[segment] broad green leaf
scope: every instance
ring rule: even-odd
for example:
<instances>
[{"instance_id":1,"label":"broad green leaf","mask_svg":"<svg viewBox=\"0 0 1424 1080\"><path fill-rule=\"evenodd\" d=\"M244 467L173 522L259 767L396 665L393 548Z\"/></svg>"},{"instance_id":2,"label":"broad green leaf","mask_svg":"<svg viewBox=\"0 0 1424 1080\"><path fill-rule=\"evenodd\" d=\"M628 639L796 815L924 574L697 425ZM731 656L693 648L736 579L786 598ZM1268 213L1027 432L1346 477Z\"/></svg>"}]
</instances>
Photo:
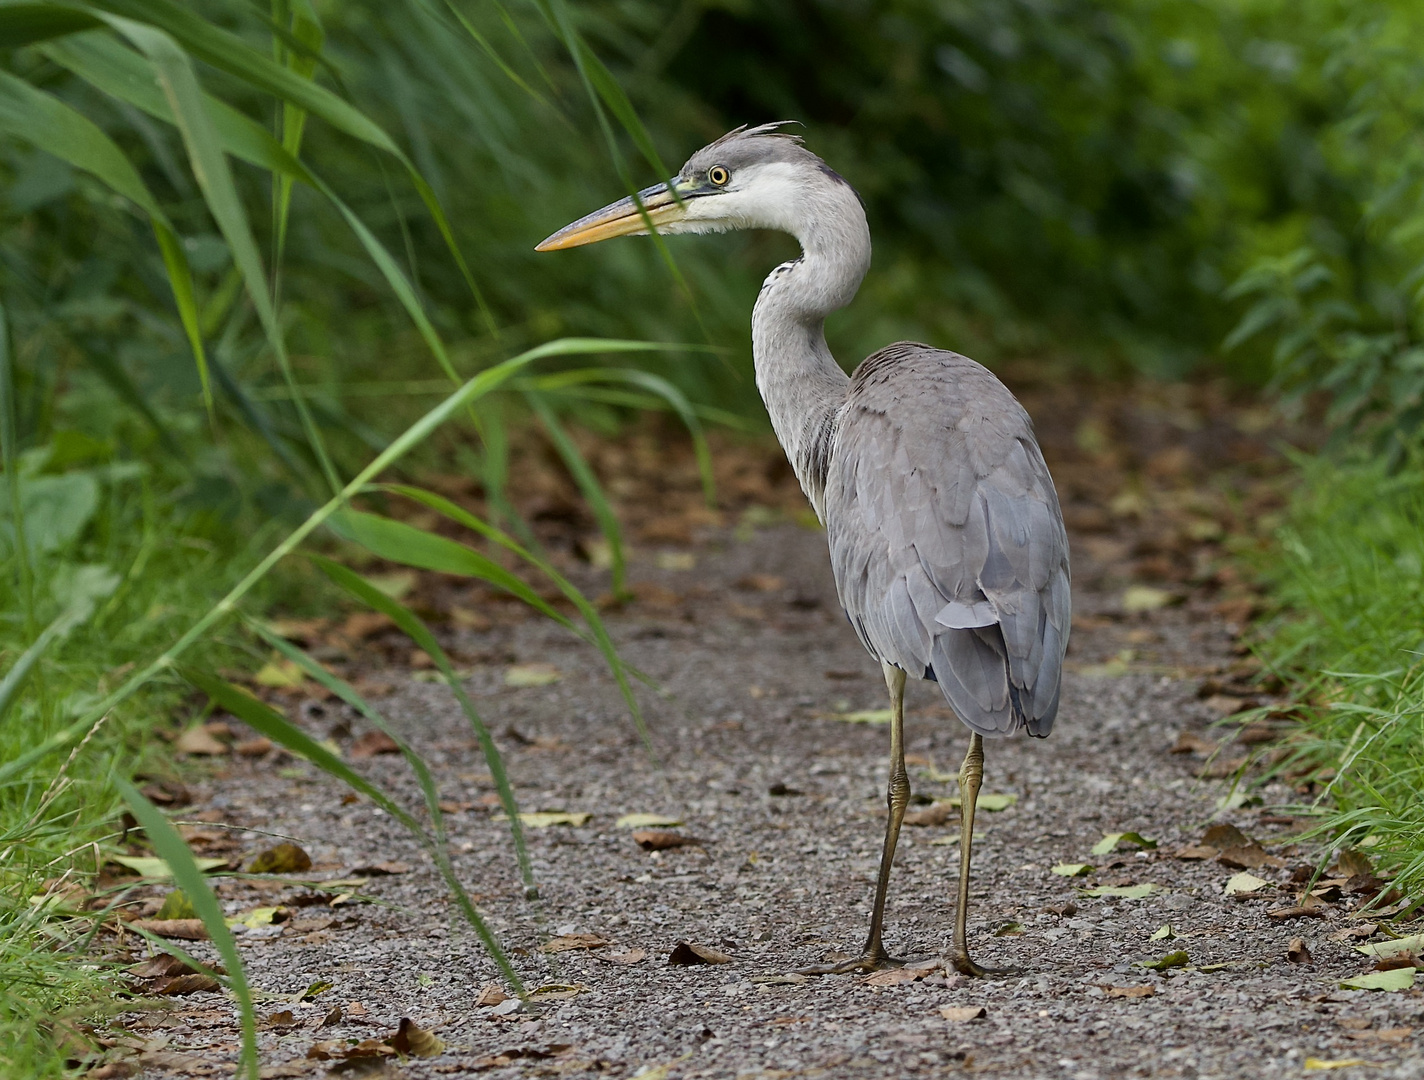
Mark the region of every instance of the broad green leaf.
<instances>
[{"instance_id":1,"label":"broad green leaf","mask_svg":"<svg viewBox=\"0 0 1424 1080\"><path fill-rule=\"evenodd\" d=\"M564 626L572 628L572 621L554 608L518 577L486 556L443 536L417 528L404 522L353 509L346 509L331 518L327 526L340 537L357 544L386 560L422 569L477 578L495 585Z\"/></svg>"},{"instance_id":2,"label":"broad green leaf","mask_svg":"<svg viewBox=\"0 0 1424 1080\"><path fill-rule=\"evenodd\" d=\"M1373 972L1341 981L1339 985L1345 989L1358 989L1390 992L1408 990L1414 986L1415 978L1415 968L1405 967L1390 970Z\"/></svg>"},{"instance_id":3,"label":"broad green leaf","mask_svg":"<svg viewBox=\"0 0 1424 1080\"><path fill-rule=\"evenodd\" d=\"M1094 865L1083 863L1060 863L1050 868L1053 874L1070 878L1087 876L1095 869Z\"/></svg>"},{"instance_id":4,"label":"broad green leaf","mask_svg":"<svg viewBox=\"0 0 1424 1080\"><path fill-rule=\"evenodd\" d=\"M102 25L100 21L80 10L48 4L17 3L0 5L0 48L13 49L95 28Z\"/></svg>"},{"instance_id":5,"label":"broad green leaf","mask_svg":"<svg viewBox=\"0 0 1424 1080\"><path fill-rule=\"evenodd\" d=\"M241 1020L241 1048L238 1068L251 1080L258 1080L259 1074L253 1003L242 960L230 931L225 922L221 906L203 873L203 864L212 860L198 860L166 817L134 787L121 777L114 777L113 782L147 836L161 862L188 898L227 968L231 988L238 1001Z\"/></svg>"},{"instance_id":6,"label":"broad green leaf","mask_svg":"<svg viewBox=\"0 0 1424 1080\"><path fill-rule=\"evenodd\" d=\"M1090 850L1093 855L1104 855L1112 852L1121 844L1125 843L1134 845L1142 849L1156 849L1157 841L1148 839L1135 832L1108 833Z\"/></svg>"}]
</instances>

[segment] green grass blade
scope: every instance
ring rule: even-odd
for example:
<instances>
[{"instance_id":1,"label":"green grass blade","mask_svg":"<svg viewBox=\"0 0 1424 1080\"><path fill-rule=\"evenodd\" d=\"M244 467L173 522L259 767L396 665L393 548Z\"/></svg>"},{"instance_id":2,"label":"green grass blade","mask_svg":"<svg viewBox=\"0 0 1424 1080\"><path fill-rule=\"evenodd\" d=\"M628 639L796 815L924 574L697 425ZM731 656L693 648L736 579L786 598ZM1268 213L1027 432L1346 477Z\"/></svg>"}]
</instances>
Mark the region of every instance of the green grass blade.
<instances>
[{"instance_id":1,"label":"green grass blade","mask_svg":"<svg viewBox=\"0 0 1424 1080\"><path fill-rule=\"evenodd\" d=\"M42 631L16 660L0 682L0 721L4 720L19 691L38 662L47 650L93 616L97 600L109 595L118 584L118 578L98 582L97 587L81 590L57 617ZM15 517L17 532L22 531L23 519Z\"/></svg>"},{"instance_id":2,"label":"green grass blade","mask_svg":"<svg viewBox=\"0 0 1424 1080\"><path fill-rule=\"evenodd\" d=\"M95 28L103 24L97 19L81 10L49 4L29 4L21 3L0 5L0 48L13 49Z\"/></svg>"},{"instance_id":3,"label":"green grass blade","mask_svg":"<svg viewBox=\"0 0 1424 1080\"><path fill-rule=\"evenodd\" d=\"M156 854L167 863L172 872L175 884L187 895L227 968L231 987L237 999L241 1015L241 1049L238 1068L251 1080L258 1080L259 1073L253 1001L241 957L232 934L226 924L220 904L187 845L165 816L134 787L121 777L115 776L113 782L143 828Z\"/></svg>"},{"instance_id":4,"label":"green grass blade","mask_svg":"<svg viewBox=\"0 0 1424 1080\"><path fill-rule=\"evenodd\" d=\"M617 649L595 605L549 562L524 548L503 532L483 521L443 496L420 488L403 485L383 485L383 489L411 498L500 545L538 569L554 583L579 612L617 682L650 759L657 762L645 721L628 678L630 674L651 686L656 685L652 679L626 663Z\"/></svg>"},{"instance_id":5,"label":"green grass blade","mask_svg":"<svg viewBox=\"0 0 1424 1080\"><path fill-rule=\"evenodd\" d=\"M171 108L205 200L244 279L245 286L288 387L310 447L333 491L339 491L342 485L320 433L296 383L259 252L255 242L223 149L206 109L204 97L189 57L166 32L116 19L117 27L151 62Z\"/></svg>"},{"instance_id":6,"label":"green grass blade","mask_svg":"<svg viewBox=\"0 0 1424 1080\"><path fill-rule=\"evenodd\" d=\"M172 667L189 648L232 614L239 602L281 561L376 478L420 444L451 417L505 385L532 364L546 358L621 352L682 351L686 346L632 341L568 338L539 345L475 375L428 412L365 466L344 488L306 518L251 569L215 605L157 657L128 676L122 684L82 712L76 720L0 767L0 785L24 774L36 762L77 742L104 713L131 697L159 673Z\"/></svg>"},{"instance_id":7,"label":"green grass blade","mask_svg":"<svg viewBox=\"0 0 1424 1080\"><path fill-rule=\"evenodd\" d=\"M486 725L471 701L446 654L428 628L412 611L388 596L350 569L325 557L309 554L309 558L334 582L368 606L388 616L409 637L431 657L470 723L488 765L507 817L526 894L531 898L538 895L513 791L500 753Z\"/></svg>"},{"instance_id":8,"label":"green grass blade","mask_svg":"<svg viewBox=\"0 0 1424 1080\"><path fill-rule=\"evenodd\" d=\"M573 629L573 622L553 607L518 577L486 556L445 537L422 530L403 522L348 508L328 521L328 528L342 538L357 544L386 560L422 569L480 579L504 590L567 628Z\"/></svg>"},{"instance_id":9,"label":"green grass blade","mask_svg":"<svg viewBox=\"0 0 1424 1080\"><path fill-rule=\"evenodd\" d=\"M611 555L612 590L616 596L624 596L626 570L621 525L594 472L544 399L539 394L527 394L526 399L535 415L544 427L573 478L589 504L602 533L609 542Z\"/></svg>"},{"instance_id":10,"label":"green grass blade","mask_svg":"<svg viewBox=\"0 0 1424 1080\"><path fill-rule=\"evenodd\" d=\"M10 507L10 517L15 535L15 556L19 579L19 592L24 612L26 637L33 638L37 629L35 612L34 573L24 529L24 518L19 471L17 387L8 312L0 301L0 463L4 466Z\"/></svg>"},{"instance_id":11,"label":"green grass blade","mask_svg":"<svg viewBox=\"0 0 1424 1080\"><path fill-rule=\"evenodd\" d=\"M459 883L445 849L438 845L417 819L381 789L355 771L340 758L270 707L224 680L197 670L184 669L182 674L220 706L269 739L310 762L363 795L404 826L433 859L446 882L455 894L465 917L512 988L522 994L522 984L500 944Z\"/></svg>"}]
</instances>

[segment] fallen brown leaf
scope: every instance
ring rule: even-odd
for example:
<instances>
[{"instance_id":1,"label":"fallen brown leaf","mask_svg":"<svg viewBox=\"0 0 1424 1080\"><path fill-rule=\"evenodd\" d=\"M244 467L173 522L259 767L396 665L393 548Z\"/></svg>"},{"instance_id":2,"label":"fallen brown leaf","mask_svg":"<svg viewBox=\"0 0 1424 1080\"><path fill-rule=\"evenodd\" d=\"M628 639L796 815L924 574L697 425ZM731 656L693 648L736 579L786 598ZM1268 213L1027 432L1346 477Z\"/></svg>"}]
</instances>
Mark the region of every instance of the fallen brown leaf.
<instances>
[{"instance_id":1,"label":"fallen brown leaf","mask_svg":"<svg viewBox=\"0 0 1424 1080\"><path fill-rule=\"evenodd\" d=\"M621 965L630 966L642 962L648 955L645 949L635 948L624 952L609 954L600 958Z\"/></svg>"},{"instance_id":2,"label":"fallen brown leaf","mask_svg":"<svg viewBox=\"0 0 1424 1080\"><path fill-rule=\"evenodd\" d=\"M1219 848L1203 844L1197 844L1184 847L1176 851L1175 858L1186 861L1203 861L1212 859L1221 853Z\"/></svg>"},{"instance_id":3,"label":"fallen brown leaf","mask_svg":"<svg viewBox=\"0 0 1424 1080\"><path fill-rule=\"evenodd\" d=\"M1217 857L1217 861L1229 867L1240 869L1255 869L1269 862L1271 858L1261 845L1254 840L1241 845L1224 848Z\"/></svg>"},{"instance_id":4,"label":"fallen brown leaf","mask_svg":"<svg viewBox=\"0 0 1424 1080\"><path fill-rule=\"evenodd\" d=\"M1398 1043L1404 1042L1412 1035L1415 1030L1411 1027L1396 1028L1375 1030L1363 1030L1347 1032L1347 1037L1352 1039Z\"/></svg>"},{"instance_id":5,"label":"fallen brown leaf","mask_svg":"<svg viewBox=\"0 0 1424 1080\"><path fill-rule=\"evenodd\" d=\"M344 1018L344 1012L341 1006L335 1005L328 1011L320 1022L319 1027L328 1027L340 1023Z\"/></svg>"},{"instance_id":6,"label":"fallen brown leaf","mask_svg":"<svg viewBox=\"0 0 1424 1080\"><path fill-rule=\"evenodd\" d=\"M154 986L152 992L164 996L181 996L194 993L216 991L221 988L218 980L209 975L200 973L179 975L162 981Z\"/></svg>"},{"instance_id":7,"label":"fallen brown leaf","mask_svg":"<svg viewBox=\"0 0 1424 1080\"><path fill-rule=\"evenodd\" d=\"M385 861L378 863L361 865L350 870L351 876L390 876L403 874L411 872L412 868L409 864L398 861Z\"/></svg>"},{"instance_id":8,"label":"fallen brown leaf","mask_svg":"<svg viewBox=\"0 0 1424 1080\"><path fill-rule=\"evenodd\" d=\"M1105 993L1108 998L1140 998L1155 995L1155 987L1150 984L1142 984L1124 987L1112 986L1104 986Z\"/></svg>"},{"instance_id":9,"label":"fallen brown leaf","mask_svg":"<svg viewBox=\"0 0 1424 1080\"><path fill-rule=\"evenodd\" d=\"M945 824L951 816L957 814L957 808L953 807L948 800L935 803L921 810L905 813L904 824L914 826L937 826Z\"/></svg>"},{"instance_id":10,"label":"fallen brown leaf","mask_svg":"<svg viewBox=\"0 0 1424 1080\"><path fill-rule=\"evenodd\" d=\"M1324 917L1325 911L1324 907L1296 905L1296 906L1267 910L1267 917L1277 921L1305 917L1320 918Z\"/></svg>"},{"instance_id":11,"label":"fallen brown leaf","mask_svg":"<svg viewBox=\"0 0 1424 1080\"><path fill-rule=\"evenodd\" d=\"M1350 878L1360 875L1373 875L1373 867L1367 855L1356 849L1347 849L1340 852L1335 864L1331 869L1332 876L1346 878Z\"/></svg>"},{"instance_id":12,"label":"fallen brown leaf","mask_svg":"<svg viewBox=\"0 0 1424 1080\"><path fill-rule=\"evenodd\" d=\"M668 956L668 964L675 966L688 966L708 964L723 964L733 962L733 957L711 947L684 942L677 943Z\"/></svg>"},{"instance_id":13,"label":"fallen brown leaf","mask_svg":"<svg viewBox=\"0 0 1424 1080\"><path fill-rule=\"evenodd\" d=\"M1216 743L1190 731L1183 731L1178 734L1176 741L1170 749L1173 754L1195 753L1207 756L1216 751L1217 747Z\"/></svg>"},{"instance_id":14,"label":"fallen brown leaf","mask_svg":"<svg viewBox=\"0 0 1424 1080\"><path fill-rule=\"evenodd\" d=\"M386 1041L400 1054L423 1058L434 1057L444 1052L445 1048L444 1042L431 1032L421 1028L408 1018L402 1018L396 1033Z\"/></svg>"},{"instance_id":15,"label":"fallen brown leaf","mask_svg":"<svg viewBox=\"0 0 1424 1080\"><path fill-rule=\"evenodd\" d=\"M240 741L233 746L233 750L240 756L249 757L261 757L273 749L274 744L268 739L264 737L258 737L253 739Z\"/></svg>"},{"instance_id":16,"label":"fallen brown leaf","mask_svg":"<svg viewBox=\"0 0 1424 1080\"><path fill-rule=\"evenodd\" d=\"M267 1018L268 1025L276 1027L289 1027L295 1024L296 1020L292 1011L289 1009L272 1013Z\"/></svg>"},{"instance_id":17,"label":"fallen brown leaf","mask_svg":"<svg viewBox=\"0 0 1424 1080\"><path fill-rule=\"evenodd\" d=\"M207 940L209 935L201 919L144 919L134 920L130 925L164 938L184 940Z\"/></svg>"},{"instance_id":18,"label":"fallen brown leaf","mask_svg":"<svg viewBox=\"0 0 1424 1080\"><path fill-rule=\"evenodd\" d=\"M644 850L650 851L671 849L691 845L696 845L702 842L695 838L686 836L670 830L645 829L632 832L631 836L634 842Z\"/></svg>"},{"instance_id":19,"label":"fallen brown leaf","mask_svg":"<svg viewBox=\"0 0 1424 1080\"><path fill-rule=\"evenodd\" d=\"M394 625L389 616L376 612L356 612L347 617L340 629L342 635L354 641L360 641Z\"/></svg>"},{"instance_id":20,"label":"fallen brown leaf","mask_svg":"<svg viewBox=\"0 0 1424 1080\"><path fill-rule=\"evenodd\" d=\"M491 982L483 987L475 1003L477 1007L492 1007L508 1000L509 996L499 984Z\"/></svg>"},{"instance_id":21,"label":"fallen brown leaf","mask_svg":"<svg viewBox=\"0 0 1424 1080\"><path fill-rule=\"evenodd\" d=\"M1287 952L1287 958L1290 963L1308 964L1313 962L1313 958L1302 938L1297 937L1290 941Z\"/></svg>"},{"instance_id":22,"label":"fallen brown leaf","mask_svg":"<svg viewBox=\"0 0 1424 1080\"><path fill-rule=\"evenodd\" d=\"M181 754L204 756L221 756L229 753L229 747L218 739L205 725L199 725L186 729L173 743L174 751Z\"/></svg>"},{"instance_id":23,"label":"fallen brown leaf","mask_svg":"<svg viewBox=\"0 0 1424 1080\"><path fill-rule=\"evenodd\" d=\"M349 1045L341 1040L331 1040L314 1043L307 1053L309 1059L323 1061L337 1059L348 1060L358 1058L388 1057L396 1055L396 1050L385 1042L374 1039L366 1039L353 1046Z\"/></svg>"},{"instance_id":24,"label":"fallen brown leaf","mask_svg":"<svg viewBox=\"0 0 1424 1080\"><path fill-rule=\"evenodd\" d=\"M154 978L171 977L195 973L196 969L177 957L167 954L159 954L127 970L137 978ZM219 974L226 974L221 965L215 963L208 965Z\"/></svg>"},{"instance_id":25,"label":"fallen brown leaf","mask_svg":"<svg viewBox=\"0 0 1424 1080\"><path fill-rule=\"evenodd\" d=\"M377 730L364 733L353 742L349 754L352 759L363 759L385 754L395 754L400 752L400 747L392 737L381 731Z\"/></svg>"},{"instance_id":26,"label":"fallen brown leaf","mask_svg":"<svg viewBox=\"0 0 1424 1080\"><path fill-rule=\"evenodd\" d=\"M556 936L538 947L538 951L545 953L558 953L568 951L600 948L611 943L609 939L595 934L571 934Z\"/></svg>"},{"instance_id":27,"label":"fallen brown leaf","mask_svg":"<svg viewBox=\"0 0 1424 1080\"><path fill-rule=\"evenodd\" d=\"M952 1022L966 1022L984 1018L987 1010L982 1006L946 1006L940 1008L939 1012L943 1018Z\"/></svg>"},{"instance_id":28,"label":"fallen brown leaf","mask_svg":"<svg viewBox=\"0 0 1424 1080\"><path fill-rule=\"evenodd\" d=\"M1227 823L1223 823L1212 826L1206 830L1200 842L1202 844L1224 850L1248 846L1256 842L1234 825Z\"/></svg>"},{"instance_id":29,"label":"fallen brown leaf","mask_svg":"<svg viewBox=\"0 0 1424 1080\"><path fill-rule=\"evenodd\" d=\"M274 873L291 873L304 871L310 869L312 865L311 857L298 845L290 842L284 842L261 852L252 860L246 872L259 874Z\"/></svg>"}]
</instances>

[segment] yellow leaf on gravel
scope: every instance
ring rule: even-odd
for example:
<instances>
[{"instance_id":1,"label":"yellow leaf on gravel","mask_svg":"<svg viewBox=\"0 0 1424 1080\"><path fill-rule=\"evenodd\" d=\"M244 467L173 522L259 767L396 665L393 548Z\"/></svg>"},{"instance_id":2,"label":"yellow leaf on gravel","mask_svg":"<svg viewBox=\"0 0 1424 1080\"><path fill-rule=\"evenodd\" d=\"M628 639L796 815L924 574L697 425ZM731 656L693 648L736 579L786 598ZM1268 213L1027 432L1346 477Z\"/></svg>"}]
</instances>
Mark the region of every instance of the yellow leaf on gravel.
<instances>
[{"instance_id":1,"label":"yellow leaf on gravel","mask_svg":"<svg viewBox=\"0 0 1424 1080\"><path fill-rule=\"evenodd\" d=\"M1173 599L1173 594L1164 590L1148 586L1136 585L1129 587L1124 593L1122 599L1122 608L1125 613L1134 614L1157 610L1169 604Z\"/></svg>"},{"instance_id":2,"label":"yellow leaf on gravel","mask_svg":"<svg viewBox=\"0 0 1424 1080\"><path fill-rule=\"evenodd\" d=\"M504 684L509 687L522 688L545 686L560 681L563 676L552 664L540 662L510 665L504 673Z\"/></svg>"},{"instance_id":3,"label":"yellow leaf on gravel","mask_svg":"<svg viewBox=\"0 0 1424 1080\"><path fill-rule=\"evenodd\" d=\"M253 677L253 682L259 685L277 689L302 687L305 682L305 674L300 666L292 660L284 658L267 662Z\"/></svg>"},{"instance_id":4,"label":"yellow leaf on gravel","mask_svg":"<svg viewBox=\"0 0 1424 1080\"><path fill-rule=\"evenodd\" d=\"M616 822L616 827L622 829L657 828L669 828L679 826L684 823L681 819L653 813L632 813L621 816Z\"/></svg>"},{"instance_id":5,"label":"yellow leaf on gravel","mask_svg":"<svg viewBox=\"0 0 1424 1080\"><path fill-rule=\"evenodd\" d=\"M1411 953L1417 955L1424 954L1424 934L1417 934L1406 937L1358 946L1354 946L1355 950L1364 954L1379 957L1390 957L1407 953Z\"/></svg>"},{"instance_id":6,"label":"yellow leaf on gravel","mask_svg":"<svg viewBox=\"0 0 1424 1080\"><path fill-rule=\"evenodd\" d=\"M1320 1070L1330 1070L1348 1067L1377 1064L1364 1059L1359 1058L1337 1059L1329 1060L1312 1057L1307 1057L1304 1063L1304 1068L1311 1071Z\"/></svg>"},{"instance_id":7,"label":"yellow leaf on gravel","mask_svg":"<svg viewBox=\"0 0 1424 1080\"><path fill-rule=\"evenodd\" d=\"M1114 897L1128 899L1137 899L1144 898L1159 889L1158 885L1147 883L1129 886L1100 886L1095 888L1079 890L1082 895L1090 897Z\"/></svg>"},{"instance_id":8,"label":"yellow leaf on gravel","mask_svg":"<svg viewBox=\"0 0 1424 1080\"><path fill-rule=\"evenodd\" d=\"M1006 793L981 793L976 800L976 810L983 810L993 812L999 812L1007 809L1017 803L1018 795ZM956 807L961 806L961 798L957 795L953 795L947 800L950 805Z\"/></svg>"},{"instance_id":9,"label":"yellow leaf on gravel","mask_svg":"<svg viewBox=\"0 0 1424 1080\"><path fill-rule=\"evenodd\" d=\"M1144 837L1136 832L1107 833L1091 850L1092 854L1101 855L1110 853L1123 843L1131 844L1141 849L1154 849L1158 846L1156 841Z\"/></svg>"},{"instance_id":10,"label":"yellow leaf on gravel","mask_svg":"<svg viewBox=\"0 0 1424 1080\"><path fill-rule=\"evenodd\" d=\"M522 824L532 828L546 828L554 826L568 826L579 827L587 823L593 815L588 812L520 812L519 817Z\"/></svg>"},{"instance_id":11,"label":"yellow leaf on gravel","mask_svg":"<svg viewBox=\"0 0 1424 1080\"><path fill-rule=\"evenodd\" d=\"M893 712L889 709L882 709L878 710L866 710L833 714L833 718L844 722L876 725L889 724L893 718Z\"/></svg>"},{"instance_id":12,"label":"yellow leaf on gravel","mask_svg":"<svg viewBox=\"0 0 1424 1080\"><path fill-rule=\"evenodd\" d=\"M143 877L159 879L172 877L172 870L165 861L155 857L129 856L111 855L111 860L138 872ZM220 858L195 858L194 860L200 870L205 871L225 865L228 860Z\"/></svg>"},{"instance_id":13,"label":"yellow leaf on gravel","mask_svg":"<svg viewBox=\"0 0 1424 1080\"><path fill-rule=\"evenodd\" d=\"M1094 865L1083 863L1076 864L1068 863L1060 863L1050 869L1053 874L1066 877L1081 877L1086 876L1094 870Z\"/></svg>"},{"instance_id":14,"label":"yellow leaf on gravel","mask_svg":"<svg viewBox=\"0 0 1424 1080\"><path fill-rule=\"evenodd\" d=\"M284 921L290 914L287 908L280 907L258 907L239 915L226 918L225 922L230 927L241 925L254 929ZM283 914L278 918L278 912Z\"/></svg>"},{"instance_id":15,"label":"yellow leaf on gravel","mask_svg":"<svg viewBox=\"0 0 1424 1080\"><path fill-rule=\"evenodd\" d=\"M1341 981L1340 986L1345 989L1358 989L1390 992L1408 990L1413 987L1415 979L1415 969L1411 967L1374 972Z\"/></svg>"},{"instance_id":16,"label":"yellow leaf on gravel","mask_svg":"<svg viewBox=\"0 0 1424 1080\"><path fill-rule=\"evenodd\" d=\"M1267 887L1270 883L1246 871L1243 871L1232 876L1225 885L1225 893L1229 896L1235 896L1248 894L1256 892Z\"/></svg>"}]
</instances>

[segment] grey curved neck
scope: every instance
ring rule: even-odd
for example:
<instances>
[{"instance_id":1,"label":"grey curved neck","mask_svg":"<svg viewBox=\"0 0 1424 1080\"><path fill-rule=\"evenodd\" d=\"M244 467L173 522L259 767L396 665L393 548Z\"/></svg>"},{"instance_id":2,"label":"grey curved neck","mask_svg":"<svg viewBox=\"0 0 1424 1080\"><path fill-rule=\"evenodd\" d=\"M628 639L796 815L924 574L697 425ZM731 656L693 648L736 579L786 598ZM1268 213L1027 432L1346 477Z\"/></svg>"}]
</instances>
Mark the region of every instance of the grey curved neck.
<instances>
[{"instance_id":1,"label":"grey curved neck","mask_svg":"<svg viewBox=\"0 0 1424 1080\"><path fill-rule=\"evenodd\" d=\"M863 211L852 189L839 180L809 224L797 232L804 252L801 258L777 267L766 279L752 314L752 337L756 382L776 434L815 512L822 517L825 480L837 413L846 396L850 380L831 354L824 337L824 318L849 304L870 264L871 242Z\"/></svg>"}]
</instances>

